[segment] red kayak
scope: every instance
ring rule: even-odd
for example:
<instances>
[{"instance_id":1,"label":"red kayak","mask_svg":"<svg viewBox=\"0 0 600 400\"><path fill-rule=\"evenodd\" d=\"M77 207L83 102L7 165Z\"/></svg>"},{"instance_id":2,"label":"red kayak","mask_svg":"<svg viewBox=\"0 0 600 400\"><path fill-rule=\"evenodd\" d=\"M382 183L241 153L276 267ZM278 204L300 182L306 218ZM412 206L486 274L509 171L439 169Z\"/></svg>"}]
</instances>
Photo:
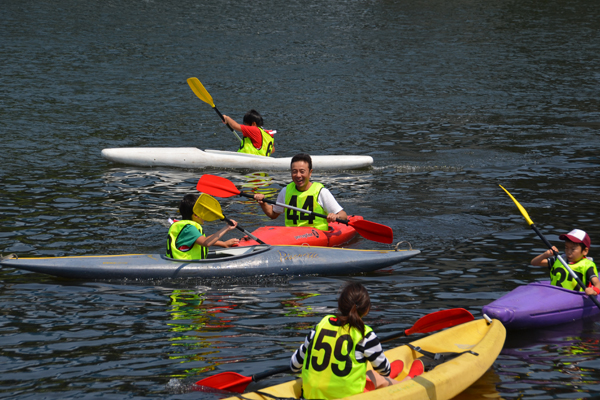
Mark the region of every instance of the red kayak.
<instances>
[{"instance_id":1,"label":"red kayak","mask_svg":"<svg viewBox=\"0 0 600 400\"><path fill-rule=\"evenodd\" d=\"M329 231L324 231L310 227L265 226L257 229L251 233L264 242L271 245L305 245L327 247L332 247L339 246L353 239L357 234L356 230L351 226L337 222L329 223ZM240 239L239 246L251 246L259 244L254 240L246 236ZM360 216L355 216L348 216L348 220L352 222L364 219Z\"/></svg>"}]
</instances>

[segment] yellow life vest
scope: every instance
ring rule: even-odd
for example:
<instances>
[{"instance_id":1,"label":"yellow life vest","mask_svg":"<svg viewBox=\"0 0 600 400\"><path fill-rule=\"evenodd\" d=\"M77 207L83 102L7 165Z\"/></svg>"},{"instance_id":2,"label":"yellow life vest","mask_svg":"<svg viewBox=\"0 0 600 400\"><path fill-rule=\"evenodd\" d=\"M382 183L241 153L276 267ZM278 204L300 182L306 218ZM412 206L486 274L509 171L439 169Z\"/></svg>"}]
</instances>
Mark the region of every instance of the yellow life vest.
<instances>
[{"instance_id":1,"label":"yellow life vest","mask_svg":"<svg viewBox=\"0 0 600 400\"><path fill-rule=\"evenodd\" d=\"M285 204L322 214L327 214L318 202L318 197L321 190L324 187L321 183L313 182L309 189L303 192L297 190L295 183L293 182L287 185L286 189ZM292 227L307 226L326 231L330 228L326 219L318 217L313 214L305 213L290 209L286 209L285 214L285 225Z\"/></svg>"},{"instance_id":2,"label":"yellow life vest","mask_svg":"<svg viewBox=\"0 0 600 400\"><path fill-rule=\"evenodd\" d=\"M580 288L578 284L558 258L557 258L550 270L551 284L557 286L572 290L585 291L585 288ZM587 273L590 268L593 268L594 275L598 276L598 274L595 263L587 258L585 258L574 264L569 264L569 266L580 278L586 287L591 283L587 281Z\"/></svg>"},{"instance_id":3,"label":"yellow life vest","mask_svg":"<svg viewBox=\"0 0 600 400\"><path fill-rule=\"evenodd\" d=\"M259 155L264 156L269 156L273 153L274 149L274 138L269 134L262 128L258 127L261 133L262 137L262 145L260 149L258 149L253 145L252 140L248 137L243 137L238 152L249 154Z\"/></svg>"},{"instance_id":4,"label":"yellow life vest","mask_svg":"<svg viewBox=\"0 0 600 400\"><path fill-rule=\"evenodd\" d=\"M352 328L348 325L341 327L331 323L330 318L336 319L334 315L328 315L317 325L315 335L307 350L301 375L303 384L303 396L307 399L330 399L346 397L363 392L366 384L366 375L367 367L366 362L358 363L355 356L356 345L363 340L363 336L356 328ZM365 324L365 337L372 329Z\"/></svg>"},{"instance_id":5,"label":"yellow life vest","mask_svg":"<svg viewBox=\"0 0 600 400\"><path fill-rule=\"evenodd\" d=\"M166 256L175 259L186 259L190 260L199 259L205 259L207 256L208 248L194 243L192 247L187 251L182 251L176 248L176 242L179 235L185 226L190 225L194 226L199 230L201 235L204 235L200 224L190 220L181 220L172 224L169 229L166 247Z\"/></svg>"}]
</instances>

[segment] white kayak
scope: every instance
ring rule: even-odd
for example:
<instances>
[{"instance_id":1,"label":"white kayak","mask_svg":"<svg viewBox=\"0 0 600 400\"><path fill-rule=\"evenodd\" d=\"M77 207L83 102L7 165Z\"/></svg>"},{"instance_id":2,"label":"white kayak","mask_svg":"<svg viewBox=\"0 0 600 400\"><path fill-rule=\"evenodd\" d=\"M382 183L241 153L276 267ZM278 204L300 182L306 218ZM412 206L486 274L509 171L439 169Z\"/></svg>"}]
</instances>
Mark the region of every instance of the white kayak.
<instances>
[{"instance_id":1,"label":"white kayak","mask_svg":"<svg viewBox=\"0 0 600 400\"><path fill-rule=\"evenodd\" d=\"M130 148L111 148L103 149L101 153L104 158L110 161L133 165L154 167L158 166L188 168L206 168L210 167L238 169L271 170L272 171L289 170L292 157L284 157L280 158L260 156L229 151L209 150L203 150L193 147L132 147ZM352 155L311 155L314 169L319 171L326 170L337 170L365 168L372 165L374 159L370 156Z\"/></svg>"}]
</instances>

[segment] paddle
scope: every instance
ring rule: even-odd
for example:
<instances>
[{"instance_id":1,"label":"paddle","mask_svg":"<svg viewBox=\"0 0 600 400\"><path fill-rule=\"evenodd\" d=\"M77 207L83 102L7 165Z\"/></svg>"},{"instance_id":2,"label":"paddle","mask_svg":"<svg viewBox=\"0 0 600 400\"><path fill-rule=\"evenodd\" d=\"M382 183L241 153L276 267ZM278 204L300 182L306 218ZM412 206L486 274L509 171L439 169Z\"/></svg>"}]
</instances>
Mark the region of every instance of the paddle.
<instances>
[{"instance_id":1,"label":"paddle","mask_svg":"<svg viewBox=\"0 0 600 400\"><path fill-rule=\"evenodd\" d=\"M218 197L227 198L237 195L249 198L254 199L253 195L239 191L232 182L225 178L213 175L203 174L199 180L197 186L198 191ZM391 244L393 241L393 230L388 226L365 220L350 221L338 219L336 221L353 227L359 234L367 239L377 242ZM263 199L264 202L275 205L324 218L328 218L326 215L266 199Z\"/></svg>"},{"instance_id":2,"label":"paddle","mask_svg":"<svg viewBox=\"0 0 600 400\"><path fill-rule=\"evenodd\" d=\"M499 185L511 198L517 206L521 212L523 216L532 229L533 229L546 245L548 248L552 250L554 254L568 271L571 276L578 284L585 291L585 287L581 279L576 274L568 265L560 255L560 254L553 249L550 243L534 224L527 212L513 196L503 187ZM600 303L596 296L588 296L595 304L600 309Z\"/></svg>"},{"instance_id":3,"label":"paddle","mask_svg":"<svg viewBox=\"0 0 600 400\"><path fill-rule=\"evenodd\" d=\"M380 339L380 342L388 341L399 337L406 336L416 333L427 333L462 324L473 320L474 318L472 314L466 310L461 308L442 310L428 314L418 320L411 328ZM233 372L225 372L197 381L196 385L208 387L240 393L243 393L250 382L256 382L267 377L281 373L290 372L289 365L253 375L249 377Z\"/></svg>"},{"instance_id":4,"label":"paddle","mask_svg":"<svg viewBox=\"0 0 600 400\"><path fill-rule=\"evenodd\" d=\"M204 87L196 77L192 77L187 79L188 84L192 90L196 95L200 99L211 106L219 116L223 122L225 121L223 116L220 112L216 107L211 96ZM237 133L231 126L227 125L227 126L231 131L241 142L242 140Z\"/></svg>"},{"instance_id":5,"label":"paddle","mask_svg":"<svg viewBox=\"0 0 600 400\"><path fill-rule=\"evenodd\" d=\"M234 224L222 213L222 208L217 200L211 196L205 193L201 193L193 208L193 212L205 221L209 222L218 219L226 221L230 225ZM243 229L239 224L235 227L244 233L260 244L267 244L245 229Z\"/></svg>"}]
</instances>

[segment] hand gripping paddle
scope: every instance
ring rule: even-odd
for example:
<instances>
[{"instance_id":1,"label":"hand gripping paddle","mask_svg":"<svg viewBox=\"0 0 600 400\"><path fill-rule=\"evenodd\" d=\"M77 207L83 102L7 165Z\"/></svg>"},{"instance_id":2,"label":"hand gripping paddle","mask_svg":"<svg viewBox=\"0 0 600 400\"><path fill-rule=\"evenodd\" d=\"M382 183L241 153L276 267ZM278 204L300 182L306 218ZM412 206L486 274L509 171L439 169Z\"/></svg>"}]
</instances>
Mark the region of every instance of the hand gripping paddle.
<instances>
[{"instance_id":1,"label":"hand gripping paddle","mask_svg":"<svg viewBox=\"0 0 600 400\"><path fill-rule=\"evenodd\" d=\"M579 276L572 270L561 256L557 252L552 249L552 245L550 243L534 224L527 212L515 198L503 187L499 185L509 196L517 206L521 212L523 216L532 229L533 229L546 245L549 249L553 250L554 254L567 270L571 276L578 284L585 291L585 287ZM597 298L597 296L588 296L595 305L600 309L600 303Z\"/></svg>"},{"instance_id":2,"label":"hand gripping paddle","mask_svg":"<svg viewBox=\"0 0 600 400\"><path fill-rule=\"evenodd\" d=\"M222 209L218 201L214 198L206 193L201 193L193 208L193 212L205 221L223 220L232 226L232 222L222 213ZM267 244L245 229L243 229L239 224L235 227L244 233L260 244Z\"/></svg>"}]
</instances>

